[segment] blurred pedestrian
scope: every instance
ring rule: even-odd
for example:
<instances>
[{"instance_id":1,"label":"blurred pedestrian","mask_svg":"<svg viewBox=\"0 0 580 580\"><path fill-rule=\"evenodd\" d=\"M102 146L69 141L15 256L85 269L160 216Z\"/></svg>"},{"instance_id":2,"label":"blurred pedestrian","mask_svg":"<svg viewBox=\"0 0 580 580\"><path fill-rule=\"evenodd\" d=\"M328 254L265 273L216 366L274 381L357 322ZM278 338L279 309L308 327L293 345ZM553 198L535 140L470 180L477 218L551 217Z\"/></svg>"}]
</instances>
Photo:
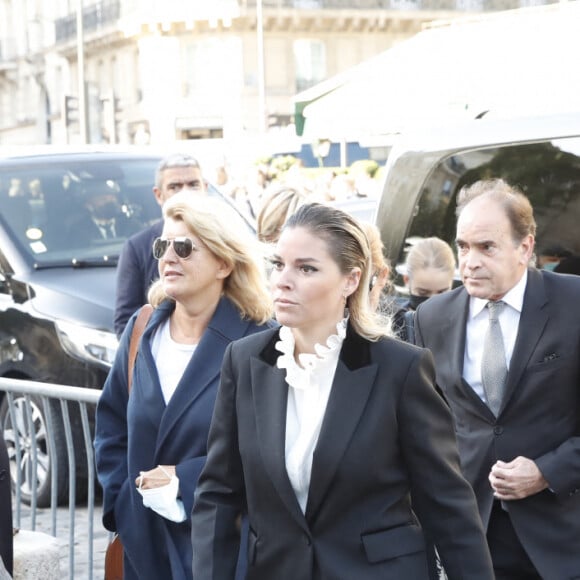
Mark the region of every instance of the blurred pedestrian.
<instances>
[{"instance_id":1,"label":"blurred pedestrian","mask_svg":"<svg viewBox=\"0 0 580 580\"><path fill-rule=\"evenodd\" d=\"M554 271L555 269L563 259L567 258L573 255L571 250L558 243L553 243L549 244L544 244L542 248L538 250L537 260L536 260L538 268Z\"/></svg>"},{"instance_id":2,"label":"blurred pedestrian","mask_svg":"<svg viewBox=\"0 0 580 580\"><path fill-rule=\"evenodd\" d=\"M559 273L567 274L580 275L580 256L572 255L562 259L555 267L553 271Z\"/></svg>"},{"instance_id":3,"label":"blurred pedestrian","mask_svg":"<svg viewBox=\"0 0 580 580\"><path fill-rule=\"evenodd\" d=\"M256 224L257 234L260 241L273 244L277 241L283 226L286 221L308 198L307 192L300 188L296 187L283 186L272 192L263 202L257 217Z\"/></svg>"},{"instance_id":4,"label":"blurred pedestrian","mask_svg":"<svg viewBox=\"0 0 580 580\"><path fill-rule=\"evenodd\" d=\"M416 310L415 329L417 343L432 350L437 368L437 383L453 411L463 472L475 490L494 565L497 580L577 578L580 571L580 366L578 362L580 339L580 311L576 306L580 292L580 278L536 269L532 264L536 226L530 199L501 179L482 180L462 189L457 198L457 248L462 287L431 298Z\"/></svg>"},{"instance_id":5,"label":"blurred pedestrian","mask_svg":"<svg viewBox=\"0 0 580 580\"><path fill-rule=\"evenodd\" d=\"M154 240L161 235L163 222L161 219L132 236L124 244L120 254L117 269L116 296L114 318L114 327L116 334L120 337L128 321L135 311L147 302L147 294L151 285L159 277L157 261L152 257L151 248ZM153 193L157 202L160 206L178 191L185 190L193 194L206 194L206 187L200 166L197 160L189 155L179 153L169 155L160 162L156 171Z\"/></svg>"},{"instance_id":6,"label":"blurred pedestrian","mask_svg":"<svg viewBox=\"0 0 580 580\"><path fill-rule=\"evenodd\" d=\"M208 459L199 481L192 518L193 564L197 580L225 580L233 578L238 542L235 531L238 514L247 511L249 523L248 578L255 580L351 580L428 579L425 537L435 538L451 579L492 580L491 564L472 490L460 473L452 422L447 406L435 391L431 353L388 337L390 329L381 325L369 302L370 250L366 235L352 216L322 204L304 204L289 218L276 245L271 282L276 318L284 326L233 343L227 348L208 444Z\"/></svg>"},{"instance_id":7,"label":"blurred pedestrian","mask_svg":"<svg viewBox=\"0 0 580 580\"><path fill-rule=\"evenodd\" d=\"M442 239L435 237L422 239L411 246L405 261L405 271L403 278L409 293L409 298L401 304L394 316L394 327L397 334L402 340L412 340L412 314L420 304L432 296L446 292L452 288L456 269L456 262L452 248Z\"/></svg>"},{"instance_id":8,"label":"blurred pedestrian","mask_svg":"<svg viewBox=\"0 0 580 580\"><path fill-rule=\"evenodd\" d=\"M129 395L127 383L129 343L135 318L130 320L121 338L120 347L97 406L95 446L98 478L103 488L103 523L108 530L118 532L125 550L124 565L125 580L191 580L191 528L189 519L197 480L206 459L206 443L225 349L231 341L262 330L271 324L271 298L265 282L263 263L254 238L236 212L218 200L191 196L189 191L183 191L169 199L163 207L164 218L162 234L153 242L153 254L158 261L160 278L149 291L149 300L155 309L142 337L133 375L133 385Z\"/></svg>"}]
</instances>

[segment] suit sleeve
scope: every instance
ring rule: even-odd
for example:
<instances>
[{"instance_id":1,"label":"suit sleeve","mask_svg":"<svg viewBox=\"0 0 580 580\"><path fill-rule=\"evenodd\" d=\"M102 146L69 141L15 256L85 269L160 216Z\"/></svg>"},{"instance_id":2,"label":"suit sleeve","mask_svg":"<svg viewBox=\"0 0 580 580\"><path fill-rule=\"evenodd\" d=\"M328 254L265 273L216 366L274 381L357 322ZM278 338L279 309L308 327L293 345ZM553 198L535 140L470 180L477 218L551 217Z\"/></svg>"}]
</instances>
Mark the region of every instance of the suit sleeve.
<instances>
[{"instance_id":1,"label":"suit sleeve","mask_svg":"<svg viewBox=\"0 0 580 580\"><path fill-rule=\"evenodd\" d=\"M554 450L540 457L534 458L535 463L549 485L549 489L555 493L570 496L580 492L580 437L571 437Z\"/></svg>"},{"instance_id":2,"label":"suit sleeve","mask_svg":"<svg viewBox=\"0 0 580 580\"><path fill-rule=\"evenodd\" d=\"M434 381L434 366L431 352L423 348L410 365L399 405L401 443L405 462L409 470L413 507L421 522L429 539L436 545L445 568L450 578L468 578L472 580L491 580L493 576L491 561L473 490L461 473L457 448L451 415L448 407L435 390Z\"/></svg>"},{"instance_id":3,"label":"suit sleeve","mask_svg":"<svg viewBox=\"0 0 580 580\"><path fill-rule=\"evenodd\" d=\"M244 483L241 460L238 444L238 424L236 412L236 378L232 361L233 344L229 344L224 355L220 384L215 405L208 441L208 454L206 463L200 477L196 491L192 517L193 569L194 580L225 580L234 579L240 544L240 535L237 523L238 517L244 510Z\"/></svg>"},{"instance_id":4,"label":"suit sleeve","mask_svg":"<svg viewBox=\"0 0 580 580\"><path fill-rule=\"evenodd\" d=\"M137 252L130 238L123 246L119 259L117 268L116 289L116 297L114 317L114 328L118 338L120 337L128 321L131 317L143 304L143 291L146 273L143 270L139 262Z\"/></svg>"}]
</instances>

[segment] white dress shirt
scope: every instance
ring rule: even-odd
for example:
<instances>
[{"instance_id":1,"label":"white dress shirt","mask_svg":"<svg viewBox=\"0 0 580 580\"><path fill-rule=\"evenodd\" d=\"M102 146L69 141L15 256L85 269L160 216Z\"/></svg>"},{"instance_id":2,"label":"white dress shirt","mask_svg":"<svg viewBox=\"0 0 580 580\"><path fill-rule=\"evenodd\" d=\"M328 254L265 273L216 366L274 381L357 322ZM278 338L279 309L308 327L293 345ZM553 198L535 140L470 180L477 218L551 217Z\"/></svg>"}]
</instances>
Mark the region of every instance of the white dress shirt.
<instances>
[{"instance_id":1,"label":"white dress shirt","mask_svg":"<svg viewBox=\"0 0 580 580\"><path fill-rule=\"evenodd\" d=\"M470 297L469 310L466 329L466 340L464 356L463 377L485 403L486 401L485 393L482 382L481 373L484 340L489 322L489 315L486 306L488 300ZM527 269L518 283L501 299L506 305L499 314L499 321L502 332L508 372L516 340L527 280Z\"/></svg>"},{"instance_id":2,"label":"white dress shirt","mask_svg":"<svg viewBox=\"0 0 580 580\"><path fill-rule=\"evenodd\" d=\"M299 354L300 365L296 361L294 355L295 342L291 330L285 326L280 329L280 341L276 343L276 349L282 353L277 359L277 366L286 370L286 380L289 385L286 424L285 455L287 473L303 513L306 509L312 467L313 455L319 436L339 358L340 351L346 332L346 318L337 325L337 334L329 336L326 346L315 344L316 354Z\"/></svg>"},{"instance_id":3,"label":"white dress shirt","mask_svg":"<svg viewBox=\"0 0 580 580\"><path fill-rule=\"evenodd\" d=\"M179 382L194 352L197 345L179 343L173 340L170 333L170 323L168 318L156 331L152 340L152 353L155 360L163 395L164 400L167 405L176 389Z\"/></svg>"}]
</instances>

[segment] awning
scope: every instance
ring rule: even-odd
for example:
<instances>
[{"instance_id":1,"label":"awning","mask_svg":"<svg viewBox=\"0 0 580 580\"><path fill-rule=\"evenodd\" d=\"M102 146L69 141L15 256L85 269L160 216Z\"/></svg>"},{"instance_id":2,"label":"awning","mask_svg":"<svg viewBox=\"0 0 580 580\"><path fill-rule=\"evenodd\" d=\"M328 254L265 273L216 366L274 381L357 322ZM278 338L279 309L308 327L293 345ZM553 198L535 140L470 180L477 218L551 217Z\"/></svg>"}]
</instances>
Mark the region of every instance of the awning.
<instances>
[{"instance_id":1,"label":"awning","mask_svg":"<svg viewBox=\"0 0 580 580\"><path fill-rule=\"evenodd\" d=\"M306 107L324 97L330 94L339 88L352 81L360 76L364 76L369 69L373 67L372 62L375 59L371 59L360 64L321 82L297 94L293 99L295 110L295 122L296 132L298 136L302 136L304 130L305 120L303 113Z\"/></svg>"},{"instance_id":2,"label":"awning","mask_svg":"<svg viewBox=\"0 0 580 580\"><path fill-rule=\"evenodd\" d=\"M475 118L487 112L493 116L529 114L576 110L580 107L580 69L577 65L577 56L580 52L580 2L569 2L536 8L510 11L455 22L427 29L351 71L351 76L333 89L308 102L303 102L304 135L311 138L324 137L336 140L355 136L386 135L399 132L410 126L426 126L460 118Z\"/></svg>"}]
</instances>

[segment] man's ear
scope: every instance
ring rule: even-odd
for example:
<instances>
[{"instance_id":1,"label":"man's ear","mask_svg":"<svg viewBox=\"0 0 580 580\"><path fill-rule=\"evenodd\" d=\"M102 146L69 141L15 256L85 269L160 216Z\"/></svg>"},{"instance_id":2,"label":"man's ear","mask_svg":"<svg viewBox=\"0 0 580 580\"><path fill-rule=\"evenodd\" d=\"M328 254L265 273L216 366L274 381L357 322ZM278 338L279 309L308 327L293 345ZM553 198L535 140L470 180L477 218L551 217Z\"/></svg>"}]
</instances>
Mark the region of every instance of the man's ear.
<instances>
[{"instance_id":1,"label":"man's ear","mask_svg":"<svg viewBox=\"0 0 580 580\"><path fill-rule=\"evenodd\" d=\"M529 234L522 240L520 245L522 252L521 264L527 265L532 257L535 245L535 240L533 235Z\"/></svg>"},{"instance_id":2,"label":"man's ear","mask_svg":"<svg viewBox=\"0 0 580 580\"><path fill-rule=\"evenodd\" d=\"M153 187L153 192L158 205L162 206L163 204L162 193L160 189L156 186Z\"/></svg>"}]
</instances>

